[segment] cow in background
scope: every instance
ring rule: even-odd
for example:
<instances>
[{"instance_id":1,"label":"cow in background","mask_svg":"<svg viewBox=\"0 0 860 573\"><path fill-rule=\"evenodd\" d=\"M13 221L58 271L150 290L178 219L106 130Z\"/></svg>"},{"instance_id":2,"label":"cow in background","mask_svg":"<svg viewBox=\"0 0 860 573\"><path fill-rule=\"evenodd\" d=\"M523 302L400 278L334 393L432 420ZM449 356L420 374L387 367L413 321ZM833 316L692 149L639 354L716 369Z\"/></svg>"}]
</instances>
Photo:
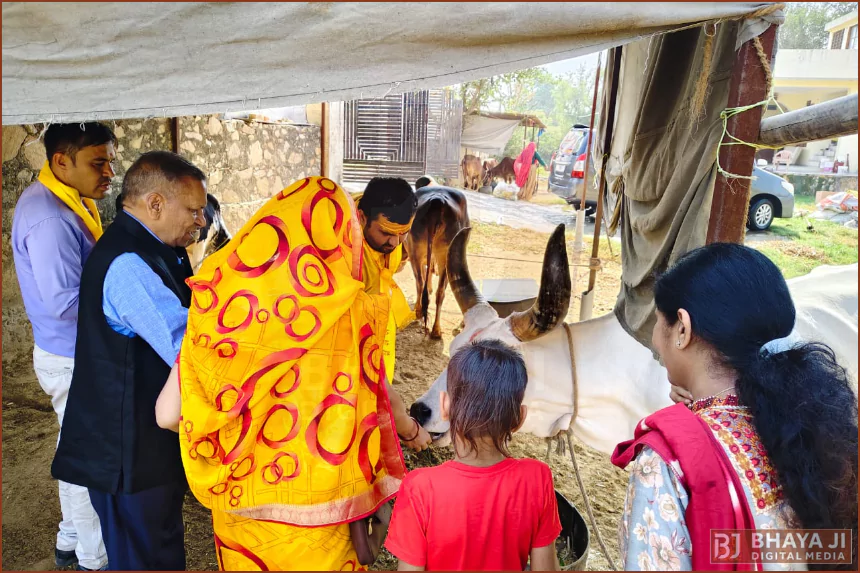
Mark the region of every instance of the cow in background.
<instances>
[{"instance_id":1,"label":"cow in background","mask_svg":"<svg viewBox=\"0 0 860 573\"><path fill-rule=\"evenodd\" d=\"M506 184L515 181L516 177L514 169L514 160L510 157L505 157L494 167L488 169L485 175L487 185L497 178L503 178Z\"/></svg>"},{"instance_id":2,"label":"cow in background","mask_svg":"<svg viewBox=\"0 0 860 573\"><path fill-rule=\"evenodd\" d=\"M426 330L428 326L429 308L429 298L432 291L432 276L434 272L438 277L436 296L435 320L430 333L430 339L441 339L440 316L448 279L447 273L448 250L452 241L463 228L470 227L466 197L461 191L448 187L432 185L418 188L416 192L418 203L417 211L411 228L406 238L405 249L413 270L417 294L415 308L416 317L422 319Z\"/></svg>"},{"instance_id":3,"label":"cow in background","mask_svg":"<svg viewBox=\"0 0 860 573\"><path fill-rule=\"evenodd\" d=\"M482 165L480 160L477 156L466 154L461 161L461 167L463 176L464 188L474 190L478 190L481 184L482 176Z\"/></svg>"},{"instance_id":4,"label":"cow in background","mask_svg":"<svg viewBox=\"0 0 860 573\"><path fill-rule=\"evenodd\" d=\"M217 251L230 241L232 236L227 229L222 216L219 201L211 194L207 194L207 204L204 210L205 224L199 231L194 242L186 248L192 268L196 273L205 258Z\"/></svg>"},{"instance_id":5,"label":"cow in background","mask_svg":"<svg viewBox=\"0 0 860 573\"><path fill-rule=\"evenodd\" d=\"M489 176L489 171L496 167L498 165L498 161L492 158L484 161L482 165L482 185L486 186L491 184L491 180Z\"/></svg>"}]
</instances>

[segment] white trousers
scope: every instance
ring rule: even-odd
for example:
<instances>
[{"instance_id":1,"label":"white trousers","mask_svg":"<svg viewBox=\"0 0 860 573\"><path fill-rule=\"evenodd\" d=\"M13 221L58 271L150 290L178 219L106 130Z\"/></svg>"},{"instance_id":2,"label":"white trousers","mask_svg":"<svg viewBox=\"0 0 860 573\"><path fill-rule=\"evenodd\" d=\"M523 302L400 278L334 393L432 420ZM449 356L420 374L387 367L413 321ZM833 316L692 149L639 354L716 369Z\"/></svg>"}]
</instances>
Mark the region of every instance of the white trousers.
<instances>
[{"instance_id":1,"label":"white trousers","mask_svg":"<svg viewBox=\"0 0 860 573\"><path fill-rule=\"evenodd\" d=\"M75 551L80 566L92 570L100 569L107 564L107 556L98 517L90 501L87 488L65 482L59 480L59 492L62 520L59 525L56 547L64 551ZM39 383L45 393L49 395L61 429L73 371L74 359L49 353L36 346L33 353L34 367Z\"/></svg>"}]
</instances>

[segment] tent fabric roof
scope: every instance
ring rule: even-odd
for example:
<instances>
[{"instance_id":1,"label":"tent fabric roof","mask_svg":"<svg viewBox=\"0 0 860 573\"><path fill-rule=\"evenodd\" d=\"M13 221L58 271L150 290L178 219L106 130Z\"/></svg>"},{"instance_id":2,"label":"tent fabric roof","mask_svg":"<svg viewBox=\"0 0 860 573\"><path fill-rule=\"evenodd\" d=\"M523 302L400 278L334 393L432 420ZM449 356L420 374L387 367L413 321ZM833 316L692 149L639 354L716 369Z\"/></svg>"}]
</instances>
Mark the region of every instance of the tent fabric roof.
<instances>
[{"instance_id":1,"label":"tent fabric roof","mask_svg":"<svg viewBox=\"0 0 860 573\"><path fill-rule=\"evenodd\" d=\"M448 85L575 57L707 20L740 18L772 3L747 2L679 3L144 3L89 3L3 2L2 9L2 120L4 125L53 121L76 121L219 113L371 97Z\"/></svg>"}]
</instances>

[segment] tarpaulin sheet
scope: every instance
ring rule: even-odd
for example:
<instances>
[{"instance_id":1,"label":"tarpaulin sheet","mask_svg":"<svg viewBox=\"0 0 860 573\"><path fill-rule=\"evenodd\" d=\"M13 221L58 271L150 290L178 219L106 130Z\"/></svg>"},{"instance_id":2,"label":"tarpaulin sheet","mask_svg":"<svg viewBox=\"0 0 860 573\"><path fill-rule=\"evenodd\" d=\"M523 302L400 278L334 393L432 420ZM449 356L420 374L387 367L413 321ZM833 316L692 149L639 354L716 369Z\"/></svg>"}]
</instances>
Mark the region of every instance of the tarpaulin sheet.
<instances>
[{"instance_id":1,"label":"tarpaulin sheet","mask_svg":"<svg viewBox=\"0 0 860 573\"><path fill-rule=\"evenodd\" d=\"M487 118L482 116L473 115L464 118L464 126L460 141L461 147L471 151L478 151L490 154L498 154L504 150L514 131L520 124L522 120L516 119L512 120L506 119Z\"/></svg>"},{"instance_id":2,"label":"tarpaulin sheet","mask_svg":"<svg viewBox=\"0 0 860 573\"><path fill-rule=\"evenodd\" d=\"M708 20L741 17L769 4L756 2L614 3L75 3L8 2L2 6L2 119L4 125L54 121L75 121L157 116L179 116L272 108L326 101L340 101L445 86L583 55Z\"/></svg>"},{"instance_id":3,"label":"tarpaulin sheet","mask_svg":"<svg viewBox=\"0 0 860 573\"><path fill-rule=\"evenodd\" d=\"M716 173L716 159L723 131L720 114L727 105L730 79L738 45L767 29L768 22L731 21L719 23L714 32L712 60L703 114L695 121L691 105L698 80L702 75L706 34L702 28L689 29L628 44L622 48L620 79L613 138L607 166L607 206L610 216L614 213L622 242L622 285L614 311L624 329L649 348L655 320L653 294L654 280L683 254L705 244ZM598 161L602 155L608 97L605 89L598 135L593 156ZM767 16L770 22L782 21L782 12ZM610 56L605 77L611 77L614 62ZM748 113L762 113L759 108Z\"/></svg>"}]
</instances>

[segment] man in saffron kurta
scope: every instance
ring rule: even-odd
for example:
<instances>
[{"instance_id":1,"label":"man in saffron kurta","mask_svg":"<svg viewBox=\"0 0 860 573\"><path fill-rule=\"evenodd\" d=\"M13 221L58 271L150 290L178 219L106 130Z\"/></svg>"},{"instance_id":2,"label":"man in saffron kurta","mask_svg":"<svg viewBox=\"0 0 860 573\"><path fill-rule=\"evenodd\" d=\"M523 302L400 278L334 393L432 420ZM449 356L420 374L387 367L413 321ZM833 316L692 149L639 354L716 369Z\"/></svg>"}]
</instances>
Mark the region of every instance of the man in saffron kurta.
<instances>
[{"instance_id":1,"label":"man in saffron kurta","mask_svg":"<svg viewBox=\"0 0 860 573\"><path fill-rule=\"evenodd\" d=\"M410 229L417 207L417 197L408 182L400 178L374 178L368 184L363 194L357 197L358 215L364 236L364 263L363 280L367 294L384 294L391 299L391 307L383 351L385 358L387 380L392 381L394 372L396 331L404 327L415 319L414 312L410 308L402 291L393 278L404 260L403 242Z\"/></svg>"},{"instance_id":2,"label":"man in saffron kurta","mask_svg":"<svg viewBox=\"0 0 860 573\"><path fill-rule=\"evenodd\" d=\"M12 247L16 271L27 315L32 324L35 343L33 356L36 375L43 390L50 396L60 427L63 423L68 394L73 372L81 275L84 264L102 233L102 225L96 204L110 189L113 172L115 136L109 128L98 123L52 124L45 133L46 161L36 181L24 191L16 206L12 226ZM61 568L77 563L82 569L100 569L108 563L99 520L91 504L86 488L60 480L59 489L62 516L55 549L55 564Z\"/></svg>"},{"instance_id":3,"label":"man in saffron kurta","mask_svg":"<svg viewBox=\"0 0 860 573\"><path fill-rule=\"evenodd\" d=\"M338 570L360 568L347 524L373 512L396 492L405 473L397 433L414 434L406 411L393 411L383 348L389 322L390 298L386 292L368 290L363 279L368 268L362 226L351 197L329 179L315 177L296 182L266 203L223 249L205 260L198 274L189 281L194 296L179 362L181 417L179 422L180 446L189 485L199 501L212 511L219 566L226 570ZM169 380L158 403L177 386Z\"/></svg>"}]
</instances>

